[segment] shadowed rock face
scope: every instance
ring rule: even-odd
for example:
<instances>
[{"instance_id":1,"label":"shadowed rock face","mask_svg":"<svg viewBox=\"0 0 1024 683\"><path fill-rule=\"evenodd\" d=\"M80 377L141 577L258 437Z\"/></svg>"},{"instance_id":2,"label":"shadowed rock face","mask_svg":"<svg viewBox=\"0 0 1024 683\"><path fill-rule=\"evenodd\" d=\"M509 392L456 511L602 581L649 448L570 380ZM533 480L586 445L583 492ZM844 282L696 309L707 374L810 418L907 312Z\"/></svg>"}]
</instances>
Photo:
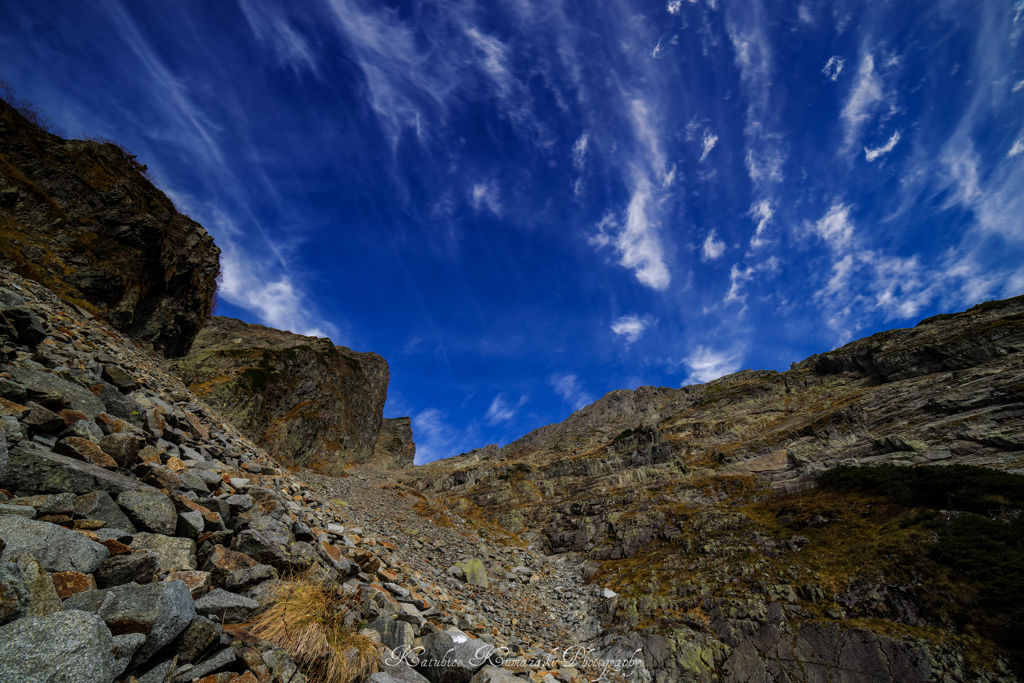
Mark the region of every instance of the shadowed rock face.
<instances>
[{"instance_id":1,"label":"shadowed rock face","mask_svg":"<svg viewBox=\"0 0 1024 683\"><path fill-rule=\"evenodd\" d=\"M113 327L171 357L185 354L212 307L219 269L219 250L202 226L177 211L169 199L139 172L145 169L116 145L64 139L37 129L5 102L0 101L0 262L21 275L40 282L73 303L107 320Z\"/></svg>"},{"instance_id":2,"label":"shadowed rock face","mask_svg":"<svg viewBox=\"0 0 1024 683\"><path fill-rule=\"evenodd\" d=\"M399 469L413 466L416 448L414 443L410 417L401 417L399 418L385 418L382 423L380 434L374 449L373 462L382 467L389 469Z\"/></svg>"},{"instance_id":3,"label":"shadowed rock face","mask_svg":"<svg viewBox=\"0 0 1024 683\"><path fill-rule=\"evenodd\" d=\"M327 471L352 463L370 462L381 430L389 376L388 363L380 356L333 345L329 339L303 336L223 317L212 317L196 339L187 357L174 361L174 370L197 395L221 412L223 416L275 457Z\"/></svg>"}]
</instances>

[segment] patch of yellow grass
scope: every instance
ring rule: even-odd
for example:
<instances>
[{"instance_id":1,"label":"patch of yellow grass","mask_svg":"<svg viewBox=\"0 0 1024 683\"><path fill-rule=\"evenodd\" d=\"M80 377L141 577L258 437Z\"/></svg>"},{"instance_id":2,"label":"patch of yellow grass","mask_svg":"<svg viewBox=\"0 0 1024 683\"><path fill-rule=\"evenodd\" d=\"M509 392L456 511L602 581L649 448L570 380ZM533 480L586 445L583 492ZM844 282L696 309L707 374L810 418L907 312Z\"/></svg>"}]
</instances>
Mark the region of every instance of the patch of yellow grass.
<instances>
[{"instance_id":1,"label":"patch of yellow grass","mask_svg":"<svg viewBox=\"0 0 1024 683\"><path fill-rule=\"evenodd\" d=\"M354 610L356 603L339 598L330 588L309 575L284 583L275 591L271 606L257 617L250 632L254 636L282 647L303 671L309 683L346 683L364 679L379 669L377 645L373 641L355 633L359 620Z\"/></svg>"}]
</instances>

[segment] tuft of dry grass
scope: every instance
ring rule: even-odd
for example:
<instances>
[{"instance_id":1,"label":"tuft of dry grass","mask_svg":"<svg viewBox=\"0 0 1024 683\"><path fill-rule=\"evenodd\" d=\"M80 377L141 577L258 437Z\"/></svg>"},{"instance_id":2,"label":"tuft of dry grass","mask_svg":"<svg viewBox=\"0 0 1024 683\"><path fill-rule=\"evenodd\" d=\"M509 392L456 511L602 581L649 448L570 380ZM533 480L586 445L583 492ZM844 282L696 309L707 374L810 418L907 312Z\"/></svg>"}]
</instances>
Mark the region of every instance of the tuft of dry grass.
<instances>
[{"instance_id":1,"label":"tuft of dry grass","mask_svg":"<svg viewBox=\"0 0 1024 683\"><path fill-rule=\"evenodd\" d=\"M254 636L280 646L303 671L309 683L346 683L364 679L379 669L377 645L369 639L357 634L359 620L356 602L341 598L327 585L308 574L283 584L275 592L270 608L258 615L250 632Z\"/></svg>"}]
</instances>

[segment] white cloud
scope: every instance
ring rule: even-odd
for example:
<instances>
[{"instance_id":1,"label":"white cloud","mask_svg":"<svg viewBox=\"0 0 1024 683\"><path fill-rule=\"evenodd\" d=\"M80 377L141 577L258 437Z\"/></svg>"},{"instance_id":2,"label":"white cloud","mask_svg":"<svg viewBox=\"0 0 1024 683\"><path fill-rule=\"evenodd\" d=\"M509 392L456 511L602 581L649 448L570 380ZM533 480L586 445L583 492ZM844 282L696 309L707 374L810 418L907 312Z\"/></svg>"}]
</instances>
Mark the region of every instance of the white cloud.
<instances>
[{"instance_id":1,"label":"white cloud","mask_svg":"<svg viewBox=\"0 0 1024 683\"><path fill-rule=\"evenodd\" d=\"M872 149L864 147L865 157L868 162L872 162L879 157L892 151L901 138L901 135L899 131L895 131L885 145Z\"/></svg>"},{"instance_id":2,"label":"white cloud","mask_svg":"<svg viewBox=\"0 0 1024 683\"><path fill-rule=\"evenodd\" d=\"M801 3L798 8L798 17L801 22L805 24L812 25L815 23L809 7L808 7L806 3Z\"/></svg>"},{"instance_id":3,"label":"white cloud","mask_svg":"<svg viewBox=\"0 0 1024 683\"><path fill-rule=\"evenodd\" d=\"M816 222L815 228L819 235L834 248L842 247L848 244L851 240L853 232L853 225L850 219L851 205L835 203L823 217Z\"/></svg>"},{"instance_id":4,"label":"white cloud","mask_svg":"<svg viewBox=\"0 0 1024 683\"><path fill-rule=\"evenodd\" d=\"M699 160L701 163L705 160L710 152L716 145L718 141L718 136L709 129L706 129L704 133L702 141L702 154Z\"/></svg>"},{"instance_id":5,"label":"white cloud","mask_svg":"<svg viewBox=\"0 0 1024 683\"><path fill-rule=\"evenodd\" d=\"M497 186L494 181L488 181L486 182L474 184L469 194L470 202L474 209L479 211L486 207L497 216L501 217L502 211L502 206L499 199L499 194Z\"/></svg>"},{"instance_id":6,"label":"white cloud","mask_svg":"<svg viewBox=\"0 0 1024 683\"><path fill-rule=\"evenodd\" d=\"M1007 158L1011 158L1020 154L1024 151L1024 138L1018 138L1014 143L1010 149L1007 154Z\"/></svg>"},{"instance_id":7,"label":"white cloud","mask_svg":"<svg viewBox=\"0 0 1024 683\"><path fill-rule=\"evenodd\" d=\"M678 15L681 11L681 0L671 0L668 4L667 9L670 14Z\"/></svg>"},{"instance_id":8,"label":"white cloud","mask_svg":"<svg viewBox=\"0 0 1024 683\"><path fill-rule=\"evenodd\" d=\"M755 219L757 223L754 235L751 239L750 243L752 247L756 248L764 245L763 235L772 219L773 219L774 213L771 201L767 199L764 199L752 205L748 215Z\"/></svg>"},{"instance_id":9,"label":"white cloud","mask_svg":"<svg viewBox=\"0 0 1024 683\"><path fill-rule=\"evenodd\" d=\"M649 316L641 317L634 315L628 315L619 318L613 322L611 328L614 334L625 337L627 345L634 343L640 339L654 322Z\"/></svg>"},{"instance_id":10,"label":"white cloud","mask_svg":"<svg viewBox=\"0 0 1024 683\"><path fill-rule=\"evenodd\" d=\"M835 82L844 69L845 59L837 56L833 56L829 58L821 72Z\"/></svg>"},{"instance_id":11,"label":"white cloud","mask_svg":"<svg viewBox=\"0 0 1024 683\"><path fill-rule=\"evenodd\" d=\"M288 276L282 275L265 279L258 274L258 266L250 262L243 262L244 256L226 243L221 255L222 282L218 294L231 303L256 313L262 323L274 328L309 336L324 337L331 336L337 332L333 326L322 321L314 322L308 312L309 306Z\"/></svg>"},{"instance_id":12,"label":"white cloud","mask_svg":"<svg viewBox=\"0 0 1024 683\"><path fill-rule=\"evenodd\" d=\"M663 248L657 234L656 222L650 214L653 210L652 189L649 181L643 179L638 181L626 213L626 223L615 241L615 245L621 256L620 265L632 269L640 282L658 291L666 289L671 281L671 275L664 261ZM604 220L598 229L603 230ZM592 243L601 237L591 238Z\"/></svg>"},{"instance_id":13,"label":"white cloud","mask_svg":"<svg viewBox=\"0 0 1024 683\"><path fill-rule=\"evenodd\" d=\"M730 271L730 287L723 302L727 304L732 302L745 303L746 295L741 293L743 285L752 280L757 271L755 267L749 266L745 268L741 268L738 264L732 264Z\"/></svg>"},{"instance_id":14,"label":"white cloud","mask_svg":"<svg viewBox=\"0 0 1024 683\"><path fill-rule=\"evenodd\" d=\"M505 393L496 395L485 415L485 421L492 426L502 422L508 422L514 418L518 411L528 400L528 396L521 396L516 404L510 404Z\"/></svg>"},{"instance_id":15,"label":"white cloud","mask_svg":"<svg viewBox=\"0 0 1024 683\"><path fill-rule=\"evenodd\" d=\"M1015 93L1023 89L1024 89L1024 79L1021 79L1013 84L1010 91Z\"/></svg>"},{"instance_id":16,"label":"white cloud","mask_svg":"<svg viewBox=\"0 0 1024 683\"><path fill-rule=\"evenodd\" d=\"M726 245L723 241L716 239L716 230L712 229L706 237L702 245L701 252L702 260L706 262L718 259L723 255L726 249Z\"/></svg>"},{"instance_id":17,"label":"white cloud","mask_svg":"<svg viewBox=\"0 0 1024 683\"><path fill-rule=\"evenodd\" d=\"M697 383L704 383L736 372L740 369L741 357L740 352L722 351L716 351L710 347L698 346L684 361L690 372L690 376L682 384Z\"/></svg>"},{"instance_id":18,"label":"white cloud","mask_svg":"<svg viewBox=\"0 0 1024 683\"><path fill-rule=\"evenodd\" d=\"M587 132L583 132L573 145L572 150L574 164L578 170L583 168L587 151L589 146L589 135Z\"/></svg>"},{"instance_id":19,"label":"white cloud","mask_svg":"<svg viewBox=\"0 0 1024 683\"><path fill-rule=\"evenodd\" d=\"M658 132L652 122L652 115L647 104L641 99L637 98L630 102L630 113L633 124L634 132L639 143L646 148L648 155L647 162L650 168L659 179L664 179L666 168L666 160L660 144Z\"/></svg>"},{"instance_id":20,"label":"white cloud","mask_svg":"<svg viewBox=\"0 0 1024 683\"><path fill-rule=\"evenodd\" d=\"M286 64L297 72L303 66L316 74L317 70L313 51L306 39L291 25L280 6L264 0L248 0L238 3L251 29L258 40L271 46L280 62Z\"/></svg>"},{"instance_id":21,"label":"white cloud","mask_svg":"<svg viewBox=\"0 0 1024 683\"><path fill-rule=\"evenodd\" d=\"M578 377L573 374L568 375L556 375L550 378L550 384L558 395L572 407L574 411L586 406L593 402L594 398L585 391L580 384Z\"/></svg>"},{"instance_id":22,"label":"white cloud","mask_svg":"<svg viewBox=\"0 0 1024 683\"><path fill-rule=\"evenodd\" d=\"M841 113L841 117L845 124L846 129L845 140L847 149L851 146L859 135L861 127L870 118L872 111L884 98L881 80L876 72L874 59L870 53L865 55L858 70L858 74L850 95Z\"/></svg>"},{"instance_id":23,"label":"white cloud","mask_svg":"<svg viewBox=\"0 0 1024 683\"><path fill-rule=\"evenodd\" d=\"M461 430L447 424L447 413L439 409L429 407L412 417L412 426L416 442L416 464L422 464L440 459L454 456L470 450L479 443L476 429L472 426Z\"/></svg>"},{"instance_id":24,"label":"white cloud","mask_svg":"<svg viewBox=\"0 0 1024 683\"><path fill-rule=\"evenodd\" d=\"M656 45L653 49L651 53L651 57L655 59L660 58L662 51L662 40L659 39L658 43Z\"/></svg>"}]
</instances>

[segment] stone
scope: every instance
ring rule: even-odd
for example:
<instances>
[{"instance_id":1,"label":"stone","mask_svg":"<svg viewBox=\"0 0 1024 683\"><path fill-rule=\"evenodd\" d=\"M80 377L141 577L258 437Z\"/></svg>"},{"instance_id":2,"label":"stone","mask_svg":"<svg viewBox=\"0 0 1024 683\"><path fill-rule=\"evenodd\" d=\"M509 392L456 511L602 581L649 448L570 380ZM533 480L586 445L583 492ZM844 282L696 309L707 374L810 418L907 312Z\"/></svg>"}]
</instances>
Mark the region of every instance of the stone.
<instances>
[{"instance_id":1,"label":"stone","mask_svg":"<svg viewBox=\"0 0 1024 683\"><path fill-rule=\"evenodd\" d=\"M522 683L522 679L516 676L512 672L496 666L488 665L482 668L470 679L470 683Z\"/></svg>"},{"instance_id":2,"label":"stone","mask_svg":"<svg viewBox=\"0 0 1024 683\"><path fill-rule=\"evenodd\" d=\"M131 584L74 595L65 602L65 609L80 610L96 614L103 619L113 634L140 633L147 635L146 643L134 654L131 665L136 668L149 661L152 656L175 639L192 621L196 615L195 604L184 583L174 581L155 583L143 586Z\"/></svg>"},{"instance_id":3,"label":"stone","mask_svg":"<svg viewBox=\"0 0 1024 683\"><path fill-rule=\"evenodd\" d=\"M160 561L159 556L155 551L149 551L134 552L112 556L102 564L95 574L96 583L101 588L108 588L133 583L141 585L151 583L155 578L160 568Z\"/></svg>"},{"instance_id":4,"label":"stone","mask_svg":"<svg viewBox=\"0 0 1024 683\"><path fill-rule=\"evenodd\" d=\"M173 571L196 569L196 542L190 539L141 532L134 535L131 545L132 551L145 550L151 550L156 552L159 558L159 573L165 573Z\"/></svg>"},{"instance_id":5,"label":"stone","mask_svg":"<svg viewBox=\"0 0 1024 683\"><path fill-rule=\"evenodd\" d=\"M27 399L27 394L25 388L21 385L5 378L0 377L0 398L5 399L17 404L23 404Z\"/></svg>"},{"instance_id":6,"label":"stone","mask_svg":"<svg viewBox=\"0 0 1024 683\"><path fill-rule=\"evenodd\" d=\"M197 616L179 637L177 643L177 653L179 662L190 663L205 655L220 637L223 631L221 626L202 616Z\"/></svg>"},{"instance_id":7,"label":"stone","mask_svg":"<svg viewBox=\"0 0 1024 683\"><path fill-rule=\"evenodd\" d=\"M60 438L65 438L70 437L81 438L97 444L103 435L102 431L96 423L91 421L82 419L76 421L67 427L64 431L59 434ZM72 411L63 410L59 413L67 420L66 414Z\"/></svg>"},{"instance_id":8,"label":"stone","mask_svg":"<svg viewBox=\"0 0 1024 683\"><path fill-rule=\"evenodd\" d=\"M138 385L130 374L120 366L111 364L103 366L101 377L123 391L130 391L136 388Z\"/></svg>"},{"instance_id":9,"label":"stone","mask_svg":"<svg viewBox=\"0 0 1024 683\"><path fill-rule=\"evenodd\" d=\"M237 494L228 497L226 501L230 507L233 514L236 514L240 512L245 512L252 508L254 503L251 496L244 494Z\"/></svg>"},{"instance_id":10,"label":"stone","mask_svg":"<svg viewBox=\"0 0 1024 683\"><path fill-rule=\"evenodd\" d=\"M14 367L10 370L12 379L26 388L28 399L43 404L50 408L69 408L85 414L90 420L94 420L104 409L103 403L90 391L78 385L58 377L57 375L23 367Z\"/></svg>"},{"instance_id":11,"label":"stone","mask_svg":"<svg viewBox=\"0 0 1024 683\"><path fill-rule=\"evenodd\" d=\"M138 437L129 433L122 432L109 434L100 439L99 445L102 450L117 462L120 467L127 468L136 462L140 448L145 443Z\"/></svg>"},{"instance_id":12,"label":"stone","mask_svg":"<svg viewBox=\"0 0 1024 683\"><path fill-rule=\"evenodd\" d=\"M165 490L169 492L182 488L182 484L180 476L169 468L165 466L159 466L151 469L147 475L143 478L144 483L159 489Z\"/></svg>"},{"instance_id":13,"label":"stone","mask_svg":"<svg viewBox=\"0 0 1024 683\"><path fill-rule=\"evenodd\" d=\"M176 667L176 660L172 659L156 665L145 674L136 680L140 683L165 683L169 678L169 674L172 673L172 668Z\"/></svg>"},{"instance_id":14,"label":"stone","mask_svg":"<svg viewBox=\"0 0 1024 683\"><path fill-rule=\"evenodd\" d=\"M488 578L483 563L480 559L472 559L462 564L461 567L465 575L465 581L470 585L486 588L488 587Z\"/></svg>"},{"instance_id":15,"label":"stone","mask_svg":"<svg viewBox=\"0 0 1024 683\"><path fill-rule=\"evenodd\" d=\"M92 574L107 558L110 552L101 544L90 540L81 534L50 523L31 520L18 516L0 516L0 535L6 543L0 561L10 561L23 554L31 554L47 572L77 571L86 574Z\"/></svg>"},{"instance_id":16,"label":"stone","mask_svg":"<svg viewBox=\"0 0 1024 683\"><path fill-rule=\"evenodd\" d=\"M243 553L259 563L270 565L281 572L285 572L292 568L293 560L281 547L259 532L249 529L241 532L236 538L234 546L237 551Z\"/></svg>"},{"instance_id":17,"label":"stone","mask_svg":"<svg viewBox=\"0 0 1024 683\"><path fill-rule=\"evenodd\" d=\"M29 554L22 554L16 560L29 595L30 601L25 616L32 617L41 617L63 610L63 605L56 591L51 577L34 557Z\"/></svg>"},{"instance_id":18,"label":"stone","mask_svg":"<svg viewBox=\"0 0 1024 683\"><path fill-rule=\"evenodd\" d=\"M97 491L79 496L75 499L74 512L76 517L103 521L107 523L108 528L120 529L133 534L137 529L106 491Z\"/></svg>"},{"instance_id":19,"label":"stone","mask_svg":"<svg viewBox=\"0 0 1024 683\"><path fill-rule=\"evenodd\" d=\"M405 651L412 647L415 636L415 631L409 623L395 619L393 615L387 615L369 624L370 628L380 633L383 644L392 650Z\"/></svg>"},{"instance_id":20,"label":"stone","mask_svg":"<svg viewBox=\"0 0 1024 683\"><path fill-rule=\"evenodd\" d=\"M138 428L143 428L146 424L143 407L133 400L122 394L111 385L103 384L97 395L104 407L106 416L122 420Z\"/></svg>"},{"instance_id":21,"label":"stone","mask_svg":"<svg viewBox=\"0 0 1024 683\"><path fill-rule=\"evenodd\" d=\"M188 671L172 679L172 683L188 683L192 681L208 675L226 667L235 661L235 654L233 649L229 647L222 650L215 655L195 665Z\"/></svg>"},{"instance_id":22,"label":"stone","mask_svg":"<svg viewBox=\"0 0 1024 683\"><path fill-rule=\"evenodd\" d=\"M91 464L53 453L21 446L11 449L6 464L0 459L0 479L10 491L23 495L69 492L77 494L85 494L97 491L104 491L113 496L129 491L153 490L133 478L109 471Z\"/></svg>"},{"instance_id":23,"label":"stone","mask_svg":"<svg viewBox=\"0 0 1024 683\"><path fill-rule=\"evenodd\" d=\"M180 488L187 491L191 491L201 496L208 496L211 488L205 479L197 475L194 470L184 470L179 473Z\"/></svg>"},{"instance_id":24,"label":"stone","mask_svg":"<svg viewBox=\"0 0 1024 683\"><path fill-rule=\"evenodd\" d=\"M133 656L146 640L146 636L141 633L128 633L112 637L113 645L112 652L115 662L115 676L118 676L126 670Z\"/></svg>"},{"instance_id":25,"label":"stone","mask_svg":"<svg viewBox=\"0 0 1024 683\"><path fill-rule=\"evenodd\" d=\"M31 602L31 596L19 566L14 562L1 562L0 567L0 625L19 619L27 615Z\"/></svg>"},{"instance_id":26,"label":"stone","mask_svg":"<svg viewBox=\"0 0 1024 683\"><path fill-rule=\"evenodd\" d=\"M34 430L50 434L55 434L64 429L66 425L60 416L44 407L37 404L30 406L31 410L21 421Z\"/></svg>"},{"instance_id":27,"label":"stone","mask_svg":"<svg viewBox=\"0 0 1024 683\"><path fill-rule=\"evenodd\" d=\"M195 609L197 613L206 616L216 616L223 624L241 623L247 621L259 608L259 603L254 600L217 588L207 594L195 602Z\"/></svg>"},{"instance_id":28,"label":"stone","mask_svg":"<svg viewBox=\"0 0 1024 683\"><path fill-rule=\"evenodd\" d=\"M201 513L195 511L179 512L176 533L177 536L196 540L203 533L205 526L204 520Z\"/></svg>"},{"instance_id":29,"label":"stone","mask_svg":"<svg viewBox=\"0 0 1024 683\"><path fill-rule=\"evenodd\" d=\"M484 666L494 651L492 646L481 640L474 639L458 629L425 635L422 640L424 651L420 656L420 661L417 669L432 683L468 683L476 672Z\"/></svg>"},{"instance_id":30,"label":"stone","mask_svg":"<svg viewBox=\"0 0 1024 683\"><path fill-rule=\"evenodd\" d=\"M73 572L54 572L51 576L56 593L62 601L76 594L88 591L93 591L97 589L97 584L93 575Z\"/></svg>"},{"instance_id":31,"label":"stone","mask_svg":"<svg viewBox=\"0 0 1024 683\"><path fill-rule=\"evenodd\" d=\"M119 673L114 655L114 642L110 631L101 618L83 611L69 610L54 613L47 616L25 618L0 627L0 680L21 683L111 683Z\"/></svg>"},{"instance_id":32,"label":"stone","mask_svg":"<svg viewBox=\"0 0 1024 683\"><path fill-rule=\"evenodd\" d=\"M9 515L20 516L29 519L34 519L36 515L36 509L27 505L18 505L0 504L0 515Z\"/></svg>"},{"instance_id":33,"label":"stone","mask_svg":"<svg viewBox=\"0 0 1024 683\"><path fill-rule=\"evenodd\" d=\"M194 599L198 599L207 592L212 586L211 576L209 572L185 570L171 572L167 577L167 581L179 580L185 583Z\"/></svg>"},{"instance_id":34,"label":"stone","mask_svg":"<svg viewBox=\"0 0 1024 683\"><path fill-rule=\"evenodd\" d=\"M59 441L53 448L54 452L84 462L89 463L108 470L114 470L118 469L118 463L101 449L99 445L87 439L75 437L68 437Z\"/></svg>"},{"instance_id":35,"label":"stone","mask_svg":"<svg viewBox=\"0 0 1024 683\"><path fill-rule=\"evenodd\" d=\"M137 529L165 535L173 535L177 527L177 513L171 500L161 492L154 489L135 491L126 491L117 497L116 502Z\"/></svg>"}]
</instances>

